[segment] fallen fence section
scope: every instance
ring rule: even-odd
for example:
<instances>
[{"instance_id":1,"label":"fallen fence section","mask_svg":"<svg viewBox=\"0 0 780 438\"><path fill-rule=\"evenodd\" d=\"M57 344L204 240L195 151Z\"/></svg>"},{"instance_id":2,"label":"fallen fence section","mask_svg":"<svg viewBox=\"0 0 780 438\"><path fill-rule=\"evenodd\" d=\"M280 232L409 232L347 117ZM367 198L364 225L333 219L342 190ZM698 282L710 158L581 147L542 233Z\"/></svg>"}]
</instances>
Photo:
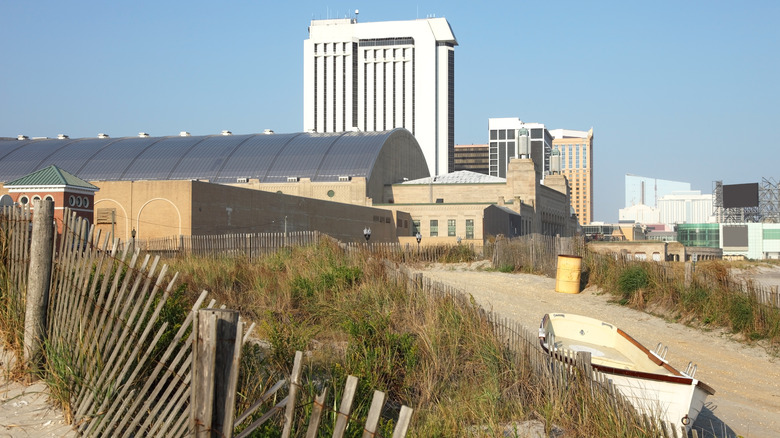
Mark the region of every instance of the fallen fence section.
<instances>
[{"instance_id":1,"label":"fallen fence section","mask_svg":"<svg viewBox=\"0 0 780 438\"><path fill-rule=\"evenodd\" d=\"M303 352L297 351L294 358L293 367L289 381L289 391L287 396L239 433L235 438L245 438L262 425L273 416L284 411L284 424L281 438L287 438L291 435L295 414L295 409L298 398L298 390L301 384L300 378L302 367ZM356 392L358 381L357 377L349 375L347 379L338 410L333 409L337 419L334 427L333 438L342 438L351 419L350 415L354 396ZM386 398L385 392L374 391L373 397L363 430L363 437L368 438L376 436L380 417ZM306 431L306 438L313 438L317 436L323 412L329 408L323 404L327 395L327 387L314 400ZM256 411L259 406L276 395L286 382L279 381L245 412L236 419L235 426L237 427ZM393 438L402 438L406 436L410 423L413 410L406 406L402 406L393 433Z\"/></svg>"}]
</instances>

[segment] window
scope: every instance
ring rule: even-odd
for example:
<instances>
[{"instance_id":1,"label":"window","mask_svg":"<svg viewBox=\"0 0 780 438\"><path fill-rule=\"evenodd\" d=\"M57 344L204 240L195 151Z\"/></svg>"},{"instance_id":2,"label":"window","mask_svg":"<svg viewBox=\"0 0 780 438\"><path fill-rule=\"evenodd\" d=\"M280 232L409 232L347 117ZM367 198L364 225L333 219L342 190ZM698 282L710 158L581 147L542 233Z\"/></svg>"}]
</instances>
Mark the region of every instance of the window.
<instances>
[{"instance_id":1,"label":"window","mask_svg":"<svg viewBox=\"0 0 780 438\"><path fill-rule=\"evenodd\" d=\"M490 130L490 140L497 140L498 138L498 131L496 130Z\"/></svg>"},{"instance_id":2,"label":"window","mask_svg":"<svg viewBox=\"0 0 780 438\"><path fill-rule=\"evenodd\" d=\"M420 220L418 219L412 221L412 234L416 234L420 229Z\"/></svg>"},{"instance_id":3,"label":"window","mask_svg":"<svg viewBox=\"0 0 780 438\"><path fill-rule=\"evenodd\" d=\"M453 237L456 235L456 220L454 219L448 219L448 236Z\"/></svg>"},{"instance_id":4,"label":"window","mask_svg":"<svg viewBox=\"0 0 780 438\"><path fill-rule=\"evenodd\" d=\"M18 202L23 205L24 205L28 204L29 200L26 196L21 196Z\"/></svg>"},{"instance_id":5,"label":"window","mask_svg":"<svg viewBox=\"0 0 780 438\"><path fill-rule=\"evenodd\" d=\"M466 236L465 234L466 239L473 239L474 237L474 220L472 219L467 219L466 222Z\"/></svg>"},{"instance_id":6,"label":"window","mask_svg":"<svg viewBox=\"0 0 780 438\"><path fill-rule=\"evenodd\" d=\"M75 198L73 195L70 195L69 200L69 206L75 206L76 203Z\"/></svg>"},{"instance_id":7,"label":"window","mask_svg":"<svg viewBox=\"0 0 780 438\"><path fill-rule=\"evenodd\" d=\"M437 237L438 235L438 220L430 220L430 231L429 233L430 237Z\"/></svg>"},{"instance_id":8,"label":"window","mask_svg":"<svg viewBox=\"0 0 780 438\"><path fill-rule=\"evenodd\" d=\"M88 197L84 197L83 204L83 205L86 209L89 205L89 199Z\"/></svg>"}]
</instances>

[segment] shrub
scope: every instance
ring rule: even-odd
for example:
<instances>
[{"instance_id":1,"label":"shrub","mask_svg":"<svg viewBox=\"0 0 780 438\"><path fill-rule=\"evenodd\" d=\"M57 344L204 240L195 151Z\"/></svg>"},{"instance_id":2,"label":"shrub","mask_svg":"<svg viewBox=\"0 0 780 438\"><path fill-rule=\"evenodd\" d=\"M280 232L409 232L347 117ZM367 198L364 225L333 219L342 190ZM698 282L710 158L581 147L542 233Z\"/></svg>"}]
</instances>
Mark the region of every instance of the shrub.
<instances>
[{"instance_id":1,"label":"shrub","mask_svg":"<svg viewBox=\"0 0 780 438\"><path fill-rule=\"evenodd\" d=\"M623 295L623 300L630 300L639 290L647 288L650 284L650 279L646 270L640 265L633 265L622 271L618 279L618 289Z\"/></svg>"}]
</instances>

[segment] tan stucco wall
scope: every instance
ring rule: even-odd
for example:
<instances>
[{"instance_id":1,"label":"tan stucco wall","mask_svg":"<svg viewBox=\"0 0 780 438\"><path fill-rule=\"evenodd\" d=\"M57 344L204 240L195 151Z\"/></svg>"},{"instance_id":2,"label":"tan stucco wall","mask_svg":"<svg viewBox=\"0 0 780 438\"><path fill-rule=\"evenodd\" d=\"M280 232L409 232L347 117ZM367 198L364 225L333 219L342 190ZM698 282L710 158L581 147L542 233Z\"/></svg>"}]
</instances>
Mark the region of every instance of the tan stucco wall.
<instances>
[{"instance_id":1,"label":"tan stucco wall","mask_svg":"<svg viewBox=\"0 0 780 438\"><path fill-rule=\"evenodd\" d=\"M257 190L261 190L273 193L280 192L284 194L344 203L369 206L373 204L373 199L366 196L366 179L362 177L354 177L350 181L340 182L313 182L308 178L301 178L298 182L280 183L261 183L256 179L252 179L247 183L240 183L230 184L230 186Z\"/></svg>"},{"instance_id":2,"label":"tan stucco wall","mask_svg":"<svg viewBox=\"0 0 780 438\"><path fill-rule=\"evenodd\" d=\"M167 236L268 232L285 232L285 223L288 232L317 230L343 241L364 241L363 228L370 227L372 231L371 241L396 241L395 221L392 212L382 209L300 197L197 181L182 180L174 181L92 182L102 189L96 194L95 209L108 208L116 209L115 233L121 240L130 241L132 228L136 228L136 239L143 240ZM111 224L97 224L103 234L111 230Z\"/></svg>"},{"instance_id":3,"label":"tan stucco wall","mask_svg":"<svg viewBox=\"0 0 780 438\"><path fill-rule=\"evenodd\" d=\"M500 196L509 196L508 188L505 183L487 183L485 184L394 184L385 188L385 198L396 204L418 204L435 203L437 199L442 199L444 203L483 203L487 201L496 202Z\"/></svg>"},{"instance_id":4,"label":"tan stucco wall","mask_svg":"<svg viewBox=\"0 0 780 438\"><path fill-rule=\"evenodd\" d=\"M414 219L420 220L421 232L426 238L430 233L430 221L434 219L439 221L439 236L446 235L448 219L456 219L456 235L465 236L465 219L474 219L474 239L484 239L484 209L489 205L493 204L505 206L529 219L531 233L559 234L565 236L573 235L577 221L570 216L570 206L567 180L561 175L548 176L543 186L537 179L538 170L533 161L529 159L512 159L508 165L506 183L460 184L394 184L385 188L385 198L393 200L393 204L376 205L388 209L408 211Z\"/></svg>"},{"instance_id":5,"label":"tan stucco wall","mask_svg":"<svg viewBox=\"0 0 780 438\"><path fill-rule=\"evenodd\" d=\"M428 243L431 236L431 220L438 220L438 237L443 242L455 241L459 235L462 239L466 239L466 220L474 220L473 239L482 241L483 236L483 210L488 204L448 204L387 204L376 207L388 209L399 214L407 213L414 220L420 220L420 231ZM448 220L455 220L455 236L448 236ZM412 226L410 227L407 236L413 236Z\"/></svg>"},{"instance_id":6,"label":"tan stucco wall","mask_svg":"<svg viewBox=\"0 0 780 438\"><path fill-rule=\"evenodd\" d=\"M137 239L177 235L191 235L191 210L192 182L184 180L176 181L95 181L91 183L101 188L95 195L95 207L96 219L101 209L115 209L115 218L116 222L113 226L115 236L125 241L131 240L131 231L135 229ZM111 224L96 224L104 235L112 230Z\"/></svg>"}]
</instances>

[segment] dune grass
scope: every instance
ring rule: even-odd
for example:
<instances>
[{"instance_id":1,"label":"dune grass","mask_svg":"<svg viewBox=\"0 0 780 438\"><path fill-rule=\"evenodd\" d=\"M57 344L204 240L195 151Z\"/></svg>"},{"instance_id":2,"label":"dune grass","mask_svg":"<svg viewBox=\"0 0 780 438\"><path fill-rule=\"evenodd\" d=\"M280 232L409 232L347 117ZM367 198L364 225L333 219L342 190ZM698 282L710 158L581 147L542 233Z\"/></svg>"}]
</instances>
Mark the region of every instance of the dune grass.
<instances>
[{"instance_id":1,"label":"dune grass","mask_svg":"<svg viewBox=\"0 0 780 438\"><path fill-rule=\"evenodd\" d=\"M731 263L717 260L698 262L686 281L685 265L680 263L660 264L653 262L617 260L613 257L589 253L584 260L589 282L614 295L619 303L641 310L647 310L670 319L710 329L726 329L740 336L742 340L749 342L763 340L776 355L780 349L780 309L763 304L757 298L758 286L750 283L744 284L733 279L730 273Z\"/></svg>"},{"instance_id":2,"label":"dune grass","mask_svg":"<svg viewBox=\"0 0 780 438\"><path fill-rule=\"evenodd\" d=\"M533 369L529 358L510 350L499 338L483 311L464 297L431 294L388 280L383 263L366 253L345 254L337 245L323 241L317 246L287 249L258 261L227 259L188 259L169 262L190 291L208 289L221 302L259 324L255 336L267 345L251 344L244 348L237 412L242 412L260 393L289 371L295 349L306 352L301 421L306 419L314 397L328 387L328 406L339 400L348 374L360 378L352 420L362 425L374 389L387 392L389 399L382 422L382 436L391 436L394 419L402 403L416 409L408 437L501 436L508 424L540 419L549 431L555 425L573 436L652 436L655 431L646 429L637 418L620 413L604 393L594 390L583 380L572 380L564 387L554 385ZM264 426L255 436L275 436L279 422ZM324 431L336 424L334 412L323 417ZM360 426L348 428L348 436L361 436ZM299 434L306 430L304 423L295 425Z\"/></svg>"}]
</instances>

